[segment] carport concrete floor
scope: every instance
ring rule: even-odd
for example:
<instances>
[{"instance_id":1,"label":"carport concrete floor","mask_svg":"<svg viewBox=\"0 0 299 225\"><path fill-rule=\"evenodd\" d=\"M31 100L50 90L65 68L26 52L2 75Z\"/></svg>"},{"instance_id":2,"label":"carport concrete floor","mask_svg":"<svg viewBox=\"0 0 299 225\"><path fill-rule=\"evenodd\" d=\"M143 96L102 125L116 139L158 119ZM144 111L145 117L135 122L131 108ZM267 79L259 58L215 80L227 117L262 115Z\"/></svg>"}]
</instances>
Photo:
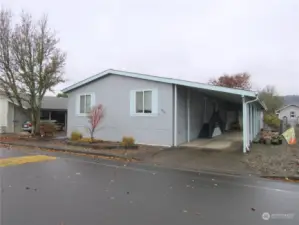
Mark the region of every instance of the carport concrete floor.
<instances>
[{"instance_id":1,"label":"carport concrete floor","mask_svg":"<svg viewBox=\"0 0 299 225\"><path fill-rule=\"evenodd\" d=\"M209 139L197 139L191 142L181 145L177 147L167 149L156 154L151 158L151 162L172 167L176 167L195 170L214 170L232 173L248 173L248 169L244 163L245 156L242 152L242 132L232 131L221 134L222 135Z\"/></svg>"},{"instance_id":2,"label":"carport concrete floor","mask_svg":"<svg viewBox=\"0 0 299 225\"><path fill-rule=\"evenodd\" d=\"M234 151L241 148L242 147L242 143L243 133L240 131L230 131L222 134L213 138L200 138L184 144L180 145L182 147L188 147L204 149L225 150L230 151Z\"/></svg>"}]
</instances>

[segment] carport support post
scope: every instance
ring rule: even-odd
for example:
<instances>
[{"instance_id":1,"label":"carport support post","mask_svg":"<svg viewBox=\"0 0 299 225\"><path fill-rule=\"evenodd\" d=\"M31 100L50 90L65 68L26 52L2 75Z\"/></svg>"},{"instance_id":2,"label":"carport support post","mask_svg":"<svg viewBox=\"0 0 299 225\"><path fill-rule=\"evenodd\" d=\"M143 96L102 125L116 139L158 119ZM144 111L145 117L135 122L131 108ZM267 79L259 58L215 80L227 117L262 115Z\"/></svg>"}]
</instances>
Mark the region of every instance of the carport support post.
<instances>
[{"instance_id":1,"label":"carport support post","mask_svg":"<svg viewBox=\"0 0 299 225\"><path fill-rule=\"evenodd\" d=\"M65 123L64 128L66 132L67 130L67 112L65 112Z\"/></svg>"},{"instance_id":2,"label":"carport support post","mask_svg":"<svg viewBox=\"0 0 299 225\"><path fill-rule=\"evenodd\" d=\"M254 120L253 116L253 112L254 108L253 109L253 104L250 104L250 110L251 108L250 113L250 127L251 125L250 134L250 145L252 143L253 137L253 131L254 127L253 126L253 118Z\"/></svg>"},{"instance_id":3,"label":"carport support post","mask_svg":"<svg viewBox=\"0 0 299 225\"><path fill-rule=\"evenodd\" d=\"M177 86L175 83L174 88L174 146L177 146Z\"/></svg>"},{"instance_id":4,"label":"carport support post","mask_svg":"<svg viewBox=\"0 0 299 225\"><path fill-rule=\"evenodd\" d=\"M190 88L188 88L187 95L187 141L190 142Z\"/></svg>"},{"instance_id":5,"label":"carport support post","mask_svg":"<svg viewBox=\"0 0 299 225\"><path fill-rule=\"evenodd\" d=\"M242 125L243 129L243 153L246 153L247 143L247 106L245 100L246 102L245 96L242 96L242 108L243 106L242 110L243 114L242 119L243 127Z\"/></svg>"},{"instance_id":6,"label":"carport support post","mask_svg":"<svg viewBox=\"0 0 299 225\"><path fill-rule=\"evenodd\" d=\"M254 105L253 106L253 140L255 138L256 128L256 109Z\"/></svg>"},{"instance_id":7,"label":"carport support post","mask_svg":"<svg viewBox=\"0 0 299 225\"><path fill-rule=\"evenodd\" d=\"M248 129L249 127L248 132L249 130L248 134L248 138L247 142L248 146L250 146L251 138L252 123L250 122L252 121L251 116L252 115L251 112L252 111L251 104L248 103L248 125L249 125Z\"/></svg>"},{"instance_id":8,"label":"carport support post","mask_svg":"<svg viewBox=\"0 0 299 225\"><path fill-rule=\"evenodd\" d=\"M255 138L256 138L258 131L258 112L257 114L258 110L257 112L257 107L255 107Z\"/></svg>"},{"instance_id":9,"label":"carport support post","mask_svg":"<svg viewBox=\"0 0 299 225\"><path fill-rule=\"evenodd\" d=\"M254 127L253 126L253 122L254 118L253 117L253 113L254 109L253 104L250 104L251 112L250 111L251 118L250 125L251 123L250 137L250 145L252 143L253 139L253 131Z\"/></svg>"},{"instance_id":10,"label":"carport support post","mask_svg":"<svg viewBox=\"0 0 299 225\"><path fill-rule=\"evenodd\" d=\"M255 136L255 128L256 130L255 121L256 121L255 114L255 107L253 104L253 140Z\"/></svg>"}]
</instances>

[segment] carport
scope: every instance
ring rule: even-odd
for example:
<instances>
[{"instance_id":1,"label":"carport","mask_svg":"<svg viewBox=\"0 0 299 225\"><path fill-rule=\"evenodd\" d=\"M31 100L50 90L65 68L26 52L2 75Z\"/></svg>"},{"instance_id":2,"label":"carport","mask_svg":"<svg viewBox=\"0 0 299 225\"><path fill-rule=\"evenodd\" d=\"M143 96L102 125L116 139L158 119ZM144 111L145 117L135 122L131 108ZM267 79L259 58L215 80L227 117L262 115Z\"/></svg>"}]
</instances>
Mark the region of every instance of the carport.
<instances>
[{"instance_id":1,"label":"carport","mask_svg":"<svg viewBox=\"0 0 299 225\"><path fill-rule=\"evenodd\" d=\"M263 102L260 101L256 92L244 90L222 87L203 84L202 86L195 82L193 87L191 82L188 82L188 85L174 84L174 146L177 146L195 141L199 139L212 139L220 136L230 131L232 124L235 123L239 124L242 135L240 135L240 139L243 143L243 151L244 153L250 150L250 146L254 138L256 137L263 125L262 120L263 111L267 108L266 107Z\"/></svg>"},{"instance_id":2,"label":"carport","mask_svg":"<svg viewBox=\"0 0 299 225\"><path fill-rule=\"evenodd\" d=\"M41 119L44 120L55 120L59 122L64 124L64 127L66 127L67 123L67 98L61 98L49 96L45 96L42 102L41 113Z\"/></svg>"}]
</instances>

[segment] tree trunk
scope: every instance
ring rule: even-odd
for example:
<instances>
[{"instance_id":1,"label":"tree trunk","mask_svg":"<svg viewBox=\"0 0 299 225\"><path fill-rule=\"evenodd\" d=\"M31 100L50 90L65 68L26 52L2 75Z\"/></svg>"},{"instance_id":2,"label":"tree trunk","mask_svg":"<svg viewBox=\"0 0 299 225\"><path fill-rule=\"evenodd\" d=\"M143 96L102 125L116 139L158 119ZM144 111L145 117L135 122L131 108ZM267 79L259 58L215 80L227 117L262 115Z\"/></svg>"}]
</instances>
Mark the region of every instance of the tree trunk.
<instances>
[{"instance_id":1,"label":"tree trunk","mask_svg":"<svg viewBox=\"0 0 299 225\"><path fill-rule=\"evenodd\" d=\"M31 109L31 121L32 125L31 134L34 135L35 133L35 126L36 128L35 121L35 116L33 112L35 110Z\"/></svg>"},{"instance_id":2,"label":"tree trunk","mask_svg":"<svg viewBox=\"0 0 299 225\"><path fill-rule=\"evenodd\" d=\"M32 123L32 134L35 135L39 134L40 130L40 110L38 109L32 109L31 113Z\"/></svg>"}]
</instances>

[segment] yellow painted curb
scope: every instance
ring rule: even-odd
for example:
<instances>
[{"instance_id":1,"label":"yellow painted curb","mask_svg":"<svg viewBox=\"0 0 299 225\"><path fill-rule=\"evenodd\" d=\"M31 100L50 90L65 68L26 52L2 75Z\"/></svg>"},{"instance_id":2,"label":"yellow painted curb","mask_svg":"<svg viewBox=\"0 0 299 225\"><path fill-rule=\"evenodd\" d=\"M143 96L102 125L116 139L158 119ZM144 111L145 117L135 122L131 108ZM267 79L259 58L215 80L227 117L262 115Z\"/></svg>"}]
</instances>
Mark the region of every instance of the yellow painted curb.
<instances>
[{"instance_id":1,"label":"yellow painted curb","mask_svg":"<svg viewBox=\"0 0 299 225\"><path fill-rule=\"evenodd\" d=\"M4 158L0 159L0 167L2 167L18 165L29 163L39 162L51 160L55 160L56 158L57 157L53 157L44 155L33 155L35 156L30 156L16 157Z\"/></svg>"}]
</instances>

